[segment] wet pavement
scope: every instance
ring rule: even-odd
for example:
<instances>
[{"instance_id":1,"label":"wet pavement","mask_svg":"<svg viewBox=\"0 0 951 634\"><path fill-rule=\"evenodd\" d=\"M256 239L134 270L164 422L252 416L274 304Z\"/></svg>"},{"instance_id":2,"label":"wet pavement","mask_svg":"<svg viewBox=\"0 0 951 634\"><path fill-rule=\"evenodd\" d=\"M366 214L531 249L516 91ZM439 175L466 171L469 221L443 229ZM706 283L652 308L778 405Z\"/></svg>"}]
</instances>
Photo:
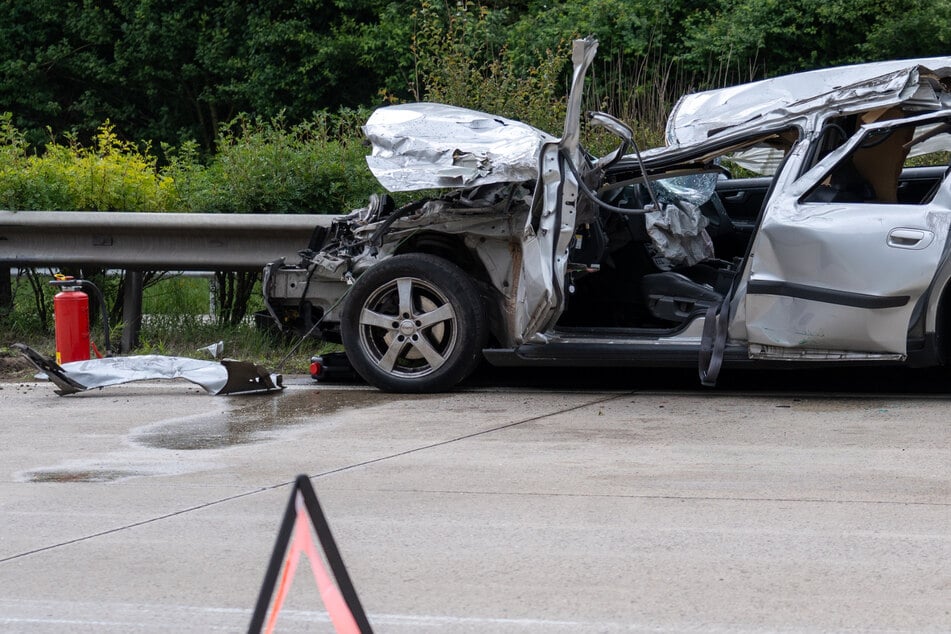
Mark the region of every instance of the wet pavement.
<instances>
[{"instance_id":1,"label":"wet pavement","mask_svg":"<svg viewBox=\"0 0 951 634\"><path fill-rule=\"evenodd\" d=\"M143 383L60 397L45 383L0 383L0 630L7 632L173 632L241 631L247 627L293 480L298 473L310 475L365 608L377 632L879 631L951 632L951 415L941 375L774 374L731 378L718 392L696 391L686 374L620 370L603 374L482 373L459 392L442 395L387 395L360 385L315 385L307 378L291 379L284 393L215 398L184 382ZM278 631L332 631L311 577L301 567L278 624Z\"/></svg>"}]
</instances>

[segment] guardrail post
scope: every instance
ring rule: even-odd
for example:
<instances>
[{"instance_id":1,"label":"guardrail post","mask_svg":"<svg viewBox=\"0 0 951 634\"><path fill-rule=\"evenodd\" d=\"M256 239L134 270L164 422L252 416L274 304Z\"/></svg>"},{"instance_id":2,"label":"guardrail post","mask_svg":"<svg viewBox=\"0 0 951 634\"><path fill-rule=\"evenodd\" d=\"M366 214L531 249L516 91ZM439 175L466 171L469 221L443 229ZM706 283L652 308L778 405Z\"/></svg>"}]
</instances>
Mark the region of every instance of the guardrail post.
<instances>
[{"instance_id":1,"label":"guardrail post","mask_svg":"<svg viewBox=\"0 0 951 634\"><path fill-rule=\"evenodd\" d=\"M134 350L139 344L139 336L142 314L143 274L141 270L127 270L125 274L123 304L123 325L120 348L120 353L127 354Z\"/></svg>"},{"instance_id":2,"label":"guardrail post","mask_svg":"<svg viewBox=\"0 0 951 634\"><path fill-rule=\"evenodd\" d=\"M217 280L217 274L212 273L209 279L208 287L209 289L209 311L208 309L209 316L212 322L216 321L218 312L217 307L218 303Z\"/></svg>"},{"instance_id":3,"label":"guardrail post","mask_svg":"<svg viewBox=\"0 0 951 634\"><path fill-rule=\"evenodd\" d=\"M0 266L0 317L10 314L13 308L13 298L11 278L11 267L3 262Z\"/></svg>"}]
</instances>

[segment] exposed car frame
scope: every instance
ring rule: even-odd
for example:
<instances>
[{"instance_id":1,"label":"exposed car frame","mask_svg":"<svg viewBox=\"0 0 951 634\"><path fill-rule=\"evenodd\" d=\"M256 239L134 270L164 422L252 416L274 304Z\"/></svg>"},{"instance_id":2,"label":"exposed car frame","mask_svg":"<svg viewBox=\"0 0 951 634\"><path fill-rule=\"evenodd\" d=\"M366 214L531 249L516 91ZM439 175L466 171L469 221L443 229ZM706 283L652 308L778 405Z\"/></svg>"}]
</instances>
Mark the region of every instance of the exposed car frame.
<instances>
[{"instance_id":1,"label":"exposed car frame","mask_svg":"<svg viewBox=\"0 0 951 634\"><path fill-rule=\"evenodd\" d=\"M396 208L388 196L373 196L368 206L336 219L329 229L319 229L297 265L274 261L264 271L264 293L269 312L283 328L342 342L353 367L372 384L391 391L437 391L452 388L484 359L496 365L698 366L702 383L714 384L722 365L811 363L940 365L947 360L945 293L951 273L948 252L951 194L945 166L906 167L910 155L941 156L951 148L951 58L892 61L821 70L684 96L668 121L666 147L639 152L627 125L604 113L581 114L583 81L598 46L595 40L575 41L572 83L563 133L559 139L514 120L440 104L407 104L377 109L364 129L374 148L367 164L388 191L443 190L442 194ZM579 144L582 119L618 135L620 147L605 157L593 158Z\"/></svg>"}]
</instances>

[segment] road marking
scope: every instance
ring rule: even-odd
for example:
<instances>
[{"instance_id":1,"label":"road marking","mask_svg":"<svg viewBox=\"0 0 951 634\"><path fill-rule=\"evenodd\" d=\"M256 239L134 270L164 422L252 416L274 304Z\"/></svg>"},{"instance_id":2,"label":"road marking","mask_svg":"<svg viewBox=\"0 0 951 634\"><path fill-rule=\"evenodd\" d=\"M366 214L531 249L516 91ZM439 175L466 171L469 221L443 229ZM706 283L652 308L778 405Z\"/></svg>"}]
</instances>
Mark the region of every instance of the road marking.
<instances>
[{"instance_id":1,"label":"road marking","mask_svg":"<svg viewBox=\"0 0 951 634\"><path fill-rule=\"evenodd\" d=\"M35 625L112 628L125 632L142 631L168 631L187 626L205 631L231 631L250 620L251 609L177 605L21 600L0 600L4 612L21 611L71 614L63 617L13 616L0 617L0 625ZM813 628L785 625L757 626L743 623L687 622L648 622L592 620L568 620L522 617L465 616L430 614L369 613L368 618L374 627L425 628L440 632L451 626L470 626L479 631L523 630L546 631L649 632L653 633L690 632L753 634L772 632L795 634L814 632ZM304 610L282 610L280 621L286 625L330 624L327 612ZM913 629L879 629L863 627L826 630L830 632L853 633L859 631L871 634L910 634ZM87 612L119 616L113 619L87 618L78 613Z\"/></svg>"}]
</instances>

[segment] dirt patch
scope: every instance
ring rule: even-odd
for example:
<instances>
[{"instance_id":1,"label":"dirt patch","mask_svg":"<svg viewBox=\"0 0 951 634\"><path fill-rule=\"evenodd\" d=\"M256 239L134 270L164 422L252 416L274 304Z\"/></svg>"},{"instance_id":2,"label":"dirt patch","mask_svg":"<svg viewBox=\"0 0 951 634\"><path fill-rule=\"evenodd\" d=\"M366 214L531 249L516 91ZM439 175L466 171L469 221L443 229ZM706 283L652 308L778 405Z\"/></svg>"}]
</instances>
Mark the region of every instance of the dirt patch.
<instances>
[{"instance_id":1,"label":"dirt patch","mask_svg":"<svg viewBox=\"0 0 951 634\"><path fill-rule=\"evenodd\" d=\"M28 481L38 483L91 483L112 482L121 479L144 475L138 472L126 470L103 470L78 470L74 471L64 470L40 470L26 474Z\"/></svg>"},{"instance_id":2,"label":"dirt patch","mask_svg":"<svg viewBox=\"0 0 951 634\"><path fill-rule=\"evenodd\" d=\"M23 357L19 355L4 355L0 354L0 381L14 381L32 378L36 371L34 367Z\"/></svg>"}]
</instances>

